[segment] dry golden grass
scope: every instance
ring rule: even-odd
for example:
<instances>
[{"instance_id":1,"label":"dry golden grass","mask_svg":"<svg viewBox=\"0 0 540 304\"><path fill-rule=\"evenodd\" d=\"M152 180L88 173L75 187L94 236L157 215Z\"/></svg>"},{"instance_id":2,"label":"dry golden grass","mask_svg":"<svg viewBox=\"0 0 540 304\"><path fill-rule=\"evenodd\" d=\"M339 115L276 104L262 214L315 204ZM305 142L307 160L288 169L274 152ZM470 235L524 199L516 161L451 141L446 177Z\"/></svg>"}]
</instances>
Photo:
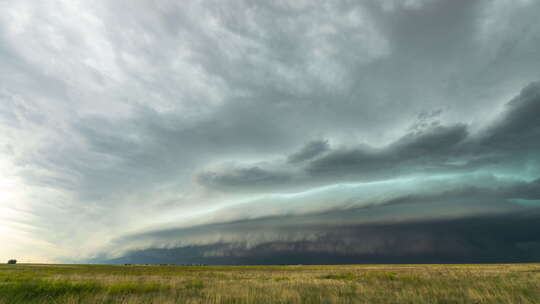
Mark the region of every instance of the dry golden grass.
<instances>
[{"instance_id":1,"label":"dry golden grass","mask_svg":"<svg viewBox=\"0 0 540 304\"><path fill-rule=\"evenodd\" d=\"M412 303L540 303L540 264L492 264L488 265L351 265L329 266L117 266L91 265L0 265L0 303Z\"/></svg>"}]
</instances>

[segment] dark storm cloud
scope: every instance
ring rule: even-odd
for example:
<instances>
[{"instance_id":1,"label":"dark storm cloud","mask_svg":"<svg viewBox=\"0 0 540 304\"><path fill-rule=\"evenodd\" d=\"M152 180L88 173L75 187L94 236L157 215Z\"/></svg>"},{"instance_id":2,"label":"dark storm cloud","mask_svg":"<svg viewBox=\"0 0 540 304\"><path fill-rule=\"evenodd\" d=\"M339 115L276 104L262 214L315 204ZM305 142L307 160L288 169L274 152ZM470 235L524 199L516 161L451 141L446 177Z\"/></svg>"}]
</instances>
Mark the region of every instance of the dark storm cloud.
<instances>
[{"instance_id":1,"label":"dark storm cloud","mask_svg":"<svg viewBox=\"0 0 540 304\"><path fill-rule=\"evenodd\" d=\"M214 243L164 248L153 248L132 251L121 257L106 261L116 263L169 263L173 264L192 263L221 264L341 264L364 263L459 263L537 261L540 257L540 211L536 209L531 211L492 215L469 216L460 218L348 225L335 224L322 226L308 225L297 227L287 227L282 230L304 229L313 233L311 238L296 240L273 240L250 244L245 241L218 241ZM256 227L256 222L246 227ZM105 260L94 260L94 262L105 262ZM217 226L215 230L224 228Z\"/></svg>"},{"instance_id":2,"label":"dark storm cloud","mask_svg":"<svg viewBox=\"0 0 540 304\"><path fill-rule=\"evenodd\" d=\"M537 179L536 181L526 184L518 186L513 189L513 195L510 197L517 198L518 198L530 200L539 200L540 198L540 179ZM507 192L506 195L508 195Z\"/></svg>"},{"instance_id":3,"label":"dark storm cloud","mask_svg":"<svg viewBox=\"0 0 540 304\"><path fill-rule=\"evenodd\" d=\"M509 152L518 152L519 153L536 151L540 145L539 139L540 137L540 121L537 114L540 113L540 82L535 82L522 89L521 93L507 104L505 108L505 112L496 124L487 130L481 136L479 144L482 148L492 150L496 152L502 151Z\"/></svg>"},{"instance_id":4,"label":"dark storm cloud","mask_svg":"<svg viewBox=\"0 0 540 304\"><path fill-rule=\"evenodd\" d=\"M352 203L339 204L337 197L322 211L315 212L308 210L288 215L258 215L250 210L257 208L271 209L271 199L265 204L258 202L217 211L211 223L190 225L183 228L160 229L126 236L116 240L110 245L111 249L102 252L102 260L117 255L125 257L117 261L129 260L134 248L151 248L158 244L162 247L171 248L181 247L177 251L192 255L194 260L183 260L182 256L174 256L174 263L203 262L232 264L237 263L248 263L254 257L253 263L264 263L257 256L265 249L283 257L282 263L296 263L295 257L322 254L326 259L324 263L339 263L340 255L351 256L351 261L362 262L376 261L376 256L384 257L381 261L390 261L400 256L416 263L427 257L443 262L500 261L512 257L506 253L527 254L526 249L520 250L517 243L504 243L508 234L513 238L524 238L523 242L539 242L534 233L524 232L524 227L530 224L533 231L538 228L535 223L540 215L538 207L533 207L540 199L540 179L530 182L492 182L482 186L465 184L441 188L429 187L424 190L358 206ZM148 249L152 252L171 253L175 250ZM494 256L492 245L505 252ZM213 260L207 256L218 253L221 259ZM514 231L513 222L523 221ZM295 204L294 199L289 199L286 204ZM288 248L283 253L275 248ZM474 229L479 229L483 232L470 233ZM489 232L491 228L494 232L495 238ZM536 255L528 258L535 259L540 258ZM480 248L475 248L473 244L479 244ZM486 256L477 254L491 254Z\"/></svg>"},{"instance_id":5,"label":"dark storm cloud","mask_svg":"<svg viewBox=\"0 0 540 304\"><path fill-rule=\"evenodd\" d=\"M323 157L312 161L305 170L312 176L336 176L359 175L368 180L375 178L380 178L386 175L393 176L406 173L404 166L414 166L416 161L426 165L420 170L429 170L431 166L436 166L438 162L446 160L453 155L455 149L467 136L466 128L463 124L450 127L439 126L417 134L408 134L392 144L386 149L370 152L363 149L341 150L334 151Z\"/></svg>"},{"instance_id":6,"label":"dark storm cloud","mask_svg":"<svg viewBox=\"0 0 540 304\"><path fill-rule=\"evenodd\" d=\"M523 89L519 95L506 104L504 110L491 126L475 134L470 134L466 124L458 124L451 126L444 126L437 123L425 123L428 118L438 116L437 112L419 114L419 123L414 123L411 132L382 148L374 148L363 146L352 148L330 148L326 142L323 146L317 142L309 143L299 151L290 155L287 163L294 163L291 159L299 158L305 161L297 168L292 165L288 176L284 176L284 171L280 172L280 178L267 178L262 181L268 188L290 184L290 179L303 183L320 183L321 181L360 180L369 181L414 174L431 173L451 173L467 170L473 170L491 166L503 166L527 165L528 162L540 161L538 155L540 148L540 121L537 116L540 111L540 83L532 83ZM234 169L229 172L213 173L211 183L204 179L198 180L209 187L228 189L238 186L238 191L252 186L260 187L262 177L278 176L273 170L256 167L257 177L252 180L243 173L246 169ZM284 167L280 163L273 167ZM320 152L327 152L320 157ZM306 154L310 157L305 159Z\"/></svg>"}]
</instances>

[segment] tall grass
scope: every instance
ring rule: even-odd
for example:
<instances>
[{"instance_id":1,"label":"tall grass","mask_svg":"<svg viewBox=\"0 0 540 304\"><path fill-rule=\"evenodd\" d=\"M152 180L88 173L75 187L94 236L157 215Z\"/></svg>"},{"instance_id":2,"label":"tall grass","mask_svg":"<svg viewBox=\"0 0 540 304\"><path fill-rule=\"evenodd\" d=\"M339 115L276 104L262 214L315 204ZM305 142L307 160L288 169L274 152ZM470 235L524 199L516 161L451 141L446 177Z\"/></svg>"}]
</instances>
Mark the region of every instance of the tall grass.
<instances>
[{"instance_id":1,"label":"tall grass","mask_svg":"<svg viewBox=\"0 0 540 304\"><path fill-rule=\"evenodd\" d=\"M118 266L88 265L23 265L0 265L0 303L192 303L420 303L540 303L540 264L474 265L355 265L333 266L215 266L200 267L178 266Z\"/></svg>"}]
</instances>

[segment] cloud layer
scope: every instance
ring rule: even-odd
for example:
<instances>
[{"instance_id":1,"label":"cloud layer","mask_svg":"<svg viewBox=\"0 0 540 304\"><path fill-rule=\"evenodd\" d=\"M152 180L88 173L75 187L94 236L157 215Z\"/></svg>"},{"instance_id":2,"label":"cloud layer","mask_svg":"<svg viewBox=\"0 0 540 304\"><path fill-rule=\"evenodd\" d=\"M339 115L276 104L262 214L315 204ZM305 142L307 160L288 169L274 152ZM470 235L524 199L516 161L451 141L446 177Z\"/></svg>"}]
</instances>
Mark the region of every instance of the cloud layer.
<instances>
[{"instance_id":1,"label":"cloud layer","mask_svg":"<svg viewBox=\"0 0 540 304\"><path fill-rule=\"evenodd\" d=\"M453 219L356 225L306 226L281 228L281 232L291 234L291 230L306 229L311 233L311 237L302 239L287 238L270 240L260 243L221 241L205 244L197 244L168 248L151 248L129 252L120 258L109 260L96 260L102 262L147 264L153 263L188 264L253 264L257 265L278 264L343 264L366 263L465 263L508 262L536 262L540 257L540 243L539 236L538 209L534 212L484 216L472 216ZM270 224L266 221L257 223L242 223L230 224L229 229L241 230Z\"/></svg>"},{"instance_id":2,"label":"cloud layer","mask_svg":"<svg viewBox=\"0 0 540 304\"><path fill-rule=\"evenodd\" d=\"M419 113L418 120L407 133L385 146L376 148L365 145L333 148L328 145L328 141L317 141L309 142L297 152L291 153L286 159L262 165L255 164L237 168L228 168L217 172L207 171L200 175L199 182L209 188L223 188L229 190L248 190L252 188L268 188L294 186L301 184L321 184L345 181L374 181L400 177L435 174L450 174L483 170L496 172L513 171L513 175L526 171L528 166L533 166L532 170L537 170L538 159L537 155L540 151L540 122L536 116L540 111L540 83L532 83L523 89L519 95L506 104L504 111L492 124L472 135L467 126L460 123L448 126L442 125L438 122L425 122L434 114Z\"/></svg>"},{"instance_id":3,"label":"cloud layer","mask_svg":"<svg viewBox=\"0 0 540 304\"><path fill-rule=\"evenodd\" d=\"M229 2L213 1L112 1L49 1L41 3L20 0L0 2L0 220L0 258L16 257L24 261L78 261L95 257L106 261L134 250L182 246L209 246L219 252L230 245L246 256L269 247L298 248L299 255L330 237L344 243L361 226L400 221L406 231L423 231L427 220L437 227L468 225L476 219L486 227L496 227L502 218L535 209L538 204L540 113L540 54L539 2L533 1L441 0L332 2L324 1ZM391 226L386 233L375 232L380 228L367 228L361 238L393 239L401 226ZM525 258L530 258L518 242L508 245ZM493 251L475 251L466 246L470 256ZM250 223L245 229L233 228L243 221ZM223 236L213 225L223 225ZM295 253L291 248L282 261ZM356 239L351 248L361 246Z\"/></svg>"}]
</instances>

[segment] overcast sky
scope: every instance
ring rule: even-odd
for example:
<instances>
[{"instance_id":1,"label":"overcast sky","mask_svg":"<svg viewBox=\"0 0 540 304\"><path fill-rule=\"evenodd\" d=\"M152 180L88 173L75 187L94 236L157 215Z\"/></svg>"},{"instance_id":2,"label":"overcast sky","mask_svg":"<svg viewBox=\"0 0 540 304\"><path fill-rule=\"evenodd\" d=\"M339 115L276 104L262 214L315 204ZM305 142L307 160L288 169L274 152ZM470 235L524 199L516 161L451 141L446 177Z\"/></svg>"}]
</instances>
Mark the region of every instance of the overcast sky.
<instances>
[{"instance_id":1,"label":"overcast sky","mask_svg":"<svg viewBox=\"0 0 540 304\"><path fill-rule=\"evenodd\" d=\"M357 262L354 257L379 256L402 247L404 256L420 257L489 255L493 248L505 247L500 258L540 258L540 237L528 232L540 229L536 215L540 201L540 1L524 0L206 1L64 1L0 0L0 261L12 258L30 262L108 261L152 251L154 256L175 254L174 263L186 256L219 257L219 263L243 263L263 251L280 253L280 263L299 262L305 256L319 263L338 263L336 254ZM492 232L500 235L501 223L519 223L508 226L504 241L491 237ZM484 233L467 233L476 221ZM448 237L444 226L459 231Z\"/></svg>"}]
</instances>

